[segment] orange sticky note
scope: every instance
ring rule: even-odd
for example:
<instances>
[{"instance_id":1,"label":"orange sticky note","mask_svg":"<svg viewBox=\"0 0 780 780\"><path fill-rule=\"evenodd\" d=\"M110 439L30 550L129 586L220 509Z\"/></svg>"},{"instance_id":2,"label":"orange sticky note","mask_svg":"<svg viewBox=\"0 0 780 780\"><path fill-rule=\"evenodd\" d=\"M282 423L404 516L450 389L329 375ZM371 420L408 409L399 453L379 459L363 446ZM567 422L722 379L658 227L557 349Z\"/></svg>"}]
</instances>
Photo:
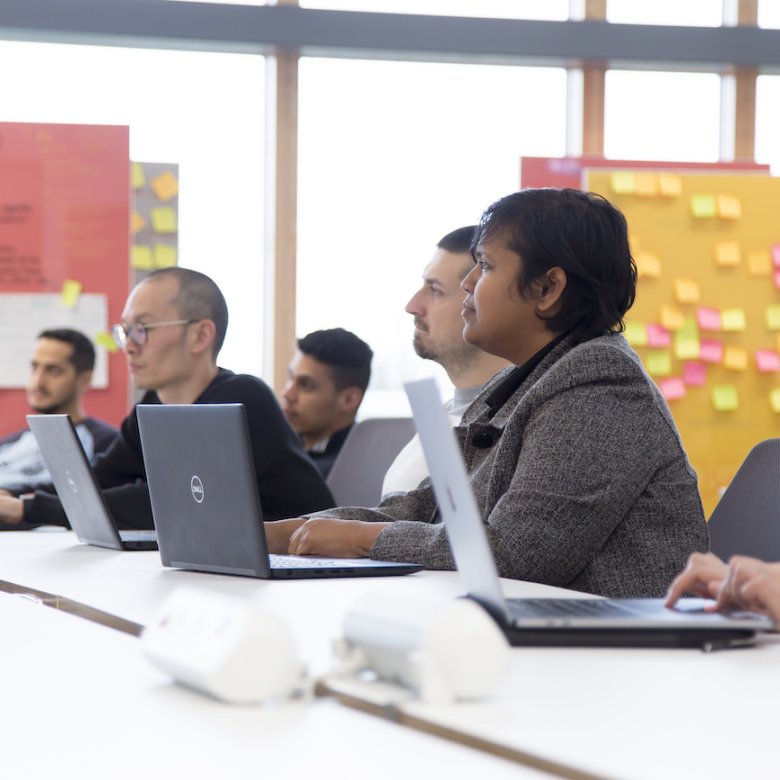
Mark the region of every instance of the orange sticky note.
<instances>
[{"instance_id":1,"label":"orange sticky note","mask_svg":"<svg viewBox=\"0 0 780 780\"><path fill-rule=\"evenodd\" d=\"M692 279L686 278L677 278L674 283L674 287L675 297L678 303L684 304L697 303L700 301L700 288L698 282Z\"/></svg>"},{"instance_id":2,"label":"orange sticky note","mask_svg":"<svg viewBox=\"0 0 780 780\"><path fill-rule=\"evenodd\" d=\"M684 315L682 311L676 307L666 304L662 304L659 310L659 321L664 328L671 331L677 331L683 327L684 319Z\"/></svg>"},{"instance_id":3,"label":"orange sticky note","mask_svg":"<svg viewBox=\"0 0 780 780\"><path fill-rule=\"evenodd\" d=\"M136 211L133 211L131 227L133 235L137 233L145 226L146 222L142 216Z\"/></svg>"},{"instance_id":4,"label":"orange sticky note","mask_svg":"<svg viewBox=\"0 0 780 780\"><path fill-rule=\"evenodd\" d=\"M636 257L636 263L639 278L660 278L662 269L660 260L656 255L646 252L640 252Z\"/></svg>"},{"instance_id":5,"label":"orange sticky note","mask_svg":"<svg viewBox=\"0 0 780 780\"><path fill-rule=\"evenodd\" d=\"M739 243L736 241L721 241L716 244L715 249L715 256L716 264L722 267L739 265L741 261L741 255Z\"/></svg>"},{"instance_id":6,"label":"orange sticky note","mask_svg":"<svg viewBox=\"0 0 780 780\"><path fill-rule=\"evenodd\" d=\"M68 279L64 281L61 292L61 298L63 305L69 308L75 308L78 302L82 289L82 284L75 280Z\"/></svg>"},{"instance_id":7,"label":"orange sticky note","mask_svg":"<svg viewBox=\"0 0 780 780\"><path fill-rule=\"evenodd\" d=\"M682 182L680 177L672 174L659 174L658 179L659 193L665 197L678 197L682 195Z\"/></svg>"},{"instance_id":8,"label":"orange sticky note","mask_svg":"<svg viewBox=\"0 0 780 780\"><path fill-rule=\"evenodd\" d=\"M628 172L614 172L610 178L612 192L616 194L635 194L637 190L636 177L634 173Z\"/></svg>"},{"instance_id":9,"label":"orange sticky note","mask_svg":"<svg viewBox=\"0 0 780 780\"><path fill-rule=\"evenodd\" d=\"M729 346L725 348L723 364L727 369L738 371L745 371L748 367L748 354L747 350L739 347L733 347Z\"/></svg>"},{"instance_id":10,"label":"orange sticky note","mask_svg":"<svg viewBox=\"0 0 780 780\"><path fill-rule=\"evenodd\" d=\"M709 218L717 216L717 204L715 196L711 194L698 194L692 196L690 202L691 213L696 219Z\"/></svg>"},{"instance_id":11,"label":"orange sticky note","mask_svg":"<svg viewBox=\"0 0 780 780\"><path fill-rule=\"evenodd\" d=\"M658 187L657 178L654 174L646 173L638 173L636 176L636 192L638 196L647 197L655 197L658 193Z\"/></svg>"},{"instance_id":12,"label":"orange sticky note","mask_svg":"<svg viewBox=\"0 0 780 780\"><path fill-rule=\"evenodd\" d=\"M730 308L728 309L723 309L721 313L721 322L723 331L734 332L744 331L746 328L746 317L744 309L740 308Z\"/></svg>"},{"instance_id":13,"label":"orange sticky note","mask_svg":"<svg viewBox=\"0 0 780 780\"><path fill-rule=\"evenodd\" d=\"M151 182L151 188L159 200L164 202L170 200L178 194L179 189L178 180L172 171L167 171L155 177Z\"/></svg>"},{"instance_id":14,"label":"orange sticky note","mask_svg":"<svg viewBox=\"0 0 780 780\"><path fill-rule=\"evenodd\" d=\"M748 273L752 276L766 276L771 275L772 267L771 257L769 251L756 251L748 253L747 261Z\"/></svg>"},{"instance_id":15,"label":"orange sticky note","mask_svg":"<svg viewBox=\"0 0 780 780\"><path fill-rule=\"evenodd\" d=\"M730 195L719 194L717 197L718 216L722 219L727 219L736 220L741 218L741 203L738 198Z\"/></svg>"},{"instance_id":16,"label":"orange sticky note","mask_svg":"<svg viewBox=\"0 0 780 780\"><path fill-rule=\"evenodd\" d=\"M737 391L735 386L730 385L720 385L713 388L711 395L713 405L716 411L736 411L739 407L739 400Z\"/></svg>"}]
</instances>

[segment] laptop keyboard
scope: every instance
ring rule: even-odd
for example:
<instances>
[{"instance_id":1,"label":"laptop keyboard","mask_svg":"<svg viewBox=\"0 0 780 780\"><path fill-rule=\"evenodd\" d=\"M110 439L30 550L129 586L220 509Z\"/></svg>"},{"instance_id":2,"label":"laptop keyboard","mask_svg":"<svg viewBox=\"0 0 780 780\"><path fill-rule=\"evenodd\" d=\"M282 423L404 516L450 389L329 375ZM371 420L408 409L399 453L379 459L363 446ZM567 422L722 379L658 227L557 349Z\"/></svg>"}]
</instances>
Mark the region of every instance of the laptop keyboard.
<instances>
[{"instance_id":1,"label":"laptop keyboard","mask_svg":"<svg viewBox=\"0 0 780 780\"><path fill-rule=\"evenodd\" d=\"M120 531L119 534L120 538L124 541L141 542L157 542L157 535L155 531L150 531L146 532L142 531Z\"/></svg>"},{"instance_id":2,"label":"laptop keyboard","mask_svg":"<svg viewBox=\"0 0 780 780\"><path fill-rule=\"evenodd\" d=\"M604 599L507 599L512 617L522 618L567 617L641 617L642 613L625 605Z\"/></svg>"},{"instance_id":3,"label":"laptop keyboard","mask_svg":"<svg viewBox=\"0 0 780 780\"><path fill-rule=\"evenodd\" d=\"M308 569L320 567L323 568L331 568L335 565L337 565L337 561L330 559L290 556L270 554L269 556L271 569Z\"/></svg>"}]
</instances>

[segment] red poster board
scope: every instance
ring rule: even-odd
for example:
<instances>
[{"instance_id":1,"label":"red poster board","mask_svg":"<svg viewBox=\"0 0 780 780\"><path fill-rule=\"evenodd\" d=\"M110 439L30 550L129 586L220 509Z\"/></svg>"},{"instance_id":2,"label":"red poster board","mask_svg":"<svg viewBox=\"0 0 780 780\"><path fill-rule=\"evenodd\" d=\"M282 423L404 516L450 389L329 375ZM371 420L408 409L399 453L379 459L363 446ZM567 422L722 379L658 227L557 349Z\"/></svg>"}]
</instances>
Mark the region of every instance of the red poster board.
<instances>
[{"instance_id":1,"label":"red poster board","mask_svg":"<svg viewBox=\"0 0 780 780\"><path fill-rule=\"evenodd\" d=\"M129 132L128 127L13 123L0 123L0 293L59 293L67 279L81 283L83 293L107 295L109 324L118 321L129 289ZM128 410L128 385L124 355L114 352L108 359L109 387L91 390L84 401L89 414L118 425ZM0 389L0 435L25 427L24 415L29 411L23 389ZM58 323L42 322L41 327L56 327Z\"/></svg>"},{"instance_id":2,"label":"red poster board","mask_svg":"<svg viewBox=\"0 0 780 780\"><path fill-rule=\"evenodd\" d=\"M712 163L653 161L617 160L594 156L552 158L544 157L524 157L520 159L520 188L548 187L580 189L583 185L583 172L587 169L602 169L609 168L635 170L640 169L677 170L692 173L709 171L743 173L752 173L769 175L769 165L747 162L722 162Z\"/></svg>"}]
</instances>

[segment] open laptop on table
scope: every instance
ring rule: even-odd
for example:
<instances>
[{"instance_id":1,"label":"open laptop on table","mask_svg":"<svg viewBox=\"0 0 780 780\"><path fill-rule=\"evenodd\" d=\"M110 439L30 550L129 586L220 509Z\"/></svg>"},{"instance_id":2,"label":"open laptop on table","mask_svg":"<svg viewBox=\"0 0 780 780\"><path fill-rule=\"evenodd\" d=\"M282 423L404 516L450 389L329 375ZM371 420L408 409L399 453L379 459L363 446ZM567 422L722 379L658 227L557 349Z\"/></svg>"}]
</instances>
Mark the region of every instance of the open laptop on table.
<instances>
[{"instance_id":1,"label":"open laptop on table","mask_svg":"<svg viewBox=\"0 0 780 780\"><path fill-rule=\"evenodd\" d=\"M118 530L98 484L93 471L74 426L68 415L60 414L28 415L26 419L38 445L68 520L77 537L81 542L108 548L126 550L157 550L155 531L140 531Z\"/></svg>"},{"instance_id":2,"label":"open laptop on table","mask_svg":"<svg viewBox=\"0 0 780 780\"><path fill-rule=\"evenodd\" d=\"M757 631L773 630L771 619L751 613L716 614L703 612L705 601L701 599L682 599L674 609L665 608L662 599L620 599L576 598L506 599L503 594L485 529L470 485L461 453L440 399L435 380L427 379L405 384L437 499L457 566L466 585L467 595L479 603L494 617L512 645L572 646L700 647L706 650L751 644Z\"/></svg>"},{"instance_id":3,"label":"open laptop on table","mask_svg":"<svg viewBox=\"0 0 780 780\"><path fill-rule=\"evenodd\" d=\"M162 562L166 566L209 572L278 579L401 575L421 570L419 565L364 559L329 559L310 556L269 555L267 546L250 439L243 404L206 404L200 405L138 405L137 411L148 484Z\"/></svg>"}]
</instances>

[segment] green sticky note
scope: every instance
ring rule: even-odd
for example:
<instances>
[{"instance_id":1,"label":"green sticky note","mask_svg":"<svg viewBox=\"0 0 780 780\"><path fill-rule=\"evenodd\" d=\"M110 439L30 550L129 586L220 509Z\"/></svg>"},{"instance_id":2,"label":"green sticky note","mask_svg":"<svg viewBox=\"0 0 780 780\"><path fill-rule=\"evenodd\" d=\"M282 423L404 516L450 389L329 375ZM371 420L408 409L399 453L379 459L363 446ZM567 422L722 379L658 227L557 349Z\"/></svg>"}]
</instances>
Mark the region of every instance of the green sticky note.
<instances>
[{"instance_id":1,"label":"green sticky note","mask_svg":"<svg viewBox=\"0 0 780 780\"><path fill-rule=\"evenodd\" d=\"M716 197L712 194L698 194L692 196L690 201L691 213L696 218L711 218L717 216L718 212Z\"/></svg>"},{"instance_id":2,"label":"green sticky note","mask_svg":"<svg viewBox=\"0 0 780 780\"><path fill-rule=\"evenodd\" d=\"M632 322L627 322L624 335L629 344L633 346L647 346L648 342L648 337L646 325L644 323Z\"/></svg>"},{"instance_id":3,"label":"green sticky note","mask_svg":"<svg viewBox=\"0 0 780 780\"><path fill-rule=\"evenodd\" d=\"M771 304L765 308L765 317L767 330L774 331L780 330L780 304Z\"/></svg>"},{"instance_id":4,"label":"green sticky note","mask_svg":"<svg viewBox=\"0 0 780 780\"><path fill-rule=\"evenodd\" d=\"M744 309L740 308L722 309L721 318L721 322L722 330L731 332L744 331L746 328L746 317Z\"/></svg>"},{"instance_id":5,"label":"green sticky note","mask_svg":"<svg viewBox=\"0 0 780 780\"><path fill-rule=\"evenodd\" d=\"M106 332L100 332L95 337L95 341L98 345L103 347L108 351L112 353L118 351L118 347L112 335Z\"/></svg>"},{"instance_id":6,"label":"green sticky note","mask_svg":"<svg viewBox=\"0 0 780 780\"><path fill-rule=\"evenodd\" d=\"M82 289L82 284L75 280L68 279L64 281L61 292L61 298L63 305L69 308L75 308L78 302Z\"/></svg>"},{"instance_id":7,"label":"green sticky note","mask_svg":"<svg viewBox=\"0 0 780 780\"><path fill-rule=\"evenodd\" d=\"M701 347L699 339L695 337L682 336L678 333L675 334L674 349L674 353L677 358L681 360L699 360L701 353Z\"/></svg>"},{"instance_id":8,"label":"green sticky note","mask_svg":"<svg viewBox=\"0 0 780 780\"><path fill-rule=\"evenodd\" d=\"M737 390L733 385L721 385L713 388L711 394L713 406L716 411L724 412L727 411L736 411L739 407L739 402Z\"/></svg>"},{"instance_id":9,"label":"green sticky note","mask_svg":"<svg viewBox=\"0 0 780 780\"><path fill-rule=\"evenodd\" d=\"M663 377L668 376L672 373L672 357L668 350L649 350L645 360L648 373L653 376Z\"/></svg>"}]
</instances>

